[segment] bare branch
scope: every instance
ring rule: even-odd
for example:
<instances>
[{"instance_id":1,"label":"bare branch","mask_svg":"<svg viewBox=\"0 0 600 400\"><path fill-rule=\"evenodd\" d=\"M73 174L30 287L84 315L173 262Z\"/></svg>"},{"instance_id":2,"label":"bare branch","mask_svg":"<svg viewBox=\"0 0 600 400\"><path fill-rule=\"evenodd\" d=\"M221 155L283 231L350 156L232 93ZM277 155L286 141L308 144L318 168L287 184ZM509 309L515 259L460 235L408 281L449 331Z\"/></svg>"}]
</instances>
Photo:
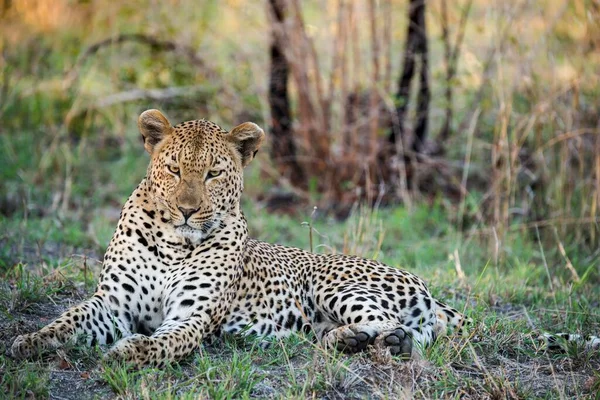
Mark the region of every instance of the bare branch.
<instances>
[{"instance_id":1,"label":"bare branch","mask_svg":"<svg viewBox=\"0 0 600 400\"><path fill-rule=\"evenodd\" d=\"M165 40L161 40L149 35L135 33L137 34L121 34L114 37L108 38L93 44L89 47L80 55L75 64L66 74L67 81L71 82L76 79L83 64L92 56L105 47L120 44L127 42L132 42L146 45L156 51L174 51L187 58L189 62L198 67L204 69L207 74L211 76L215 76L214 72L209 69L201 58L197 56L196 52L193 48L174 42Z\"/></svg>"},{"instance_id":2,"label":"bare branch","mask_svg":"<svg viewBox=\"0 0 600 400\"><path fill-rule=\"evenodd\" d=\"M445 119L440 134L440 142L445 142L450 135L450 126L453 115L453 106L452 102L453 92L453 80L457 70L458 58L463 41L467 23L467 20L473 1L469 0L467 4L463 9L459 23L456 41L453 48L451 42L449 35L448 23L447 4L446 0L441 0L441 14L442 36L442 40L444 44L444 57L446 65L446 87L445 92L446 102Z\"/></svg>"},{"instance_id":3,"label":"bare branch","mask_svg":"<svg viewBox=\"0 0 600 400\"><path fill-rule=\"evenodd\" d=\"M141 100L145 100L162 101L177 97L204 92L210 92L210 89L205 85L193 85L195 86L172 87L161 89L134 89L113 94L103 97L91 105L84 108L86 110L104 108L119 104ZM78 112L83 111L80 108Z\"/></svg>"},{"instance_id":4,"label":"bare branch","mask_svg":"<svg viewBox=\"0 0 600 400\"><path fill-rule=\"evenodd\" d=\"M369 0L368 5L371 35L372 57L372 75L370 93L370 100L368 118L369 116L369 150L368 148L369 159L375 156L376 152L377 131L379 123L379 100L377 90L380 77L379 43L377 29L376 5L374 0Z\"/></svg>"}]
</instances>

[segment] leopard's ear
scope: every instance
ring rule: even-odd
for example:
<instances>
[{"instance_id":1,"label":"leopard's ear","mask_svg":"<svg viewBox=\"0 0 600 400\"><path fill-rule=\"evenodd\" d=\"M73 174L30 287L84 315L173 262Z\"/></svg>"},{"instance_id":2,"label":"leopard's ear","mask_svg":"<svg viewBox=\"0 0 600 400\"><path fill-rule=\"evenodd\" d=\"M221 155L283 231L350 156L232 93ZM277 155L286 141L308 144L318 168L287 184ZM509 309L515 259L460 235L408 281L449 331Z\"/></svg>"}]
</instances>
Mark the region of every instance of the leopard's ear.
<instances>
[{"instance_id":1,"label":"leopard's ear","mask_svg":"<svg viewBox=\"0 0 600 400\"><path fill-rule=\"evenodd\" d=\"M138 117L138 127L144 141L144 147L148 153L152 154L154 147L168 135L172 132L173 128L167 118L158 110L154 109L146 110Z\"/></svg>"},{"instance_id":2,"label":"leopard's ear","mask_svg":"<svg viewBox=\"0 0 600 400\"><path fill-rule=\"evenodd\" d=\"M265 136L264 131L257 125L251 122L245 122L232 129L231 131L227 136L228 140L233 144L241 156L242 166L245 167L250 163L255 156L263 141Z\"/></svg>"}]
</instances>

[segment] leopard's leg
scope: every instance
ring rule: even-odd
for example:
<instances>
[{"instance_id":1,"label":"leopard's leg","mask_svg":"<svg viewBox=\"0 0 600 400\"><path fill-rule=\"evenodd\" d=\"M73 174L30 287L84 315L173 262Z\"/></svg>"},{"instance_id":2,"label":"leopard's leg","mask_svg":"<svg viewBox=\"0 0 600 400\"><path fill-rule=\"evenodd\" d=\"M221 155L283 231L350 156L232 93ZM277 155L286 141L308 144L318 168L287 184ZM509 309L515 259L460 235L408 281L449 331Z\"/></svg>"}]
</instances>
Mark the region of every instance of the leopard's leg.
<instances>
[{"instance_id":1,"label":"leopard's leg","mask_svg":"<svg viewBox=\"0 0 600 400\"><path fill-rule=\"evenodd\" d=\"M135 367L154 366L161 366L180 359L189 354L198 348L205 333L208 329L206 316L193 316L182 320L165 320L159 328L150 336L135 334L119 341L109 351L106 355L107 360L123 361Z\"/></svg>"},{"instance_id":2,"label":"leopard's leg","mask_svg":"<svg viewBox=\"0 0 600 400\"><path fill-rule=\"evenodd\" d=\"M315 325L315 331L325 346L333 347L350 352L355 352L363 350L370 345L389 348L391 353L400 355L409 356L413 355L415 350L419 350L431 343L435 339L434 327L436 320L435 311L432 306L432 300L428 292L424 290L416 292L408 297L397 296L397 301L393 302L396 297L384 295L379 291L373 291L363 285L347 285L337 293L325 292L322 298L326 301L316 301L321 316L321 321ZM337 327L333 329L326 328L333 325Z\"/></svg>"},{"instance_id":3,"label":"leopard's leg","mask_svg":"<svg viewBox=\"0 0 600 400\"><path fill-rule=\"evenodd\" d=\"M400 355L410 358L412 354L413 347L412 338L408 332L412 332L411 329L405 326L399 326L397 322L390 321L382 324L355 324L343 325L332 330L326 333L321 340L322 344L326 347L331 348L335 348L341 351L352 353L363 351L370 345L382 348L389 348L392 355Z\"/></svg>"},{"instance_id":4,"label":"leopard's leg","mask_svg":"<svg viewBox=\"0 0 600 400\"><path fill-rule=\"evenodd\" d=\"M203 338L218 328L216 321L222 321L232 302L236 287L230 283L230 277L221 275L213 280L206 281L201 285L191 285L174 274L165 286L163 301L164 319L151 336L136 334L121 340L114 345L106 355L109 360L123 361L135 367L141 367L150 365L159 366L178 360L197 349ZM204 271L197 267L190 276L198 275Z\"/></svg>"},{"instance_id":5,"label":"leopard's leg","mask_svg":"<svg viewBox=\"0 0 600 400\"><path fill-rule=\"evenodd\" d=\"M69 309L53 322L36 332L18 336L12 344L11 353L16 358L27 358L48 350L57 348L80 337L84 337L88 344L109 344L118 338L130 335L130 330L126 323L114 315L108 303L107 295L100 292L82 303Z\"/></svg>"}]
</instances>

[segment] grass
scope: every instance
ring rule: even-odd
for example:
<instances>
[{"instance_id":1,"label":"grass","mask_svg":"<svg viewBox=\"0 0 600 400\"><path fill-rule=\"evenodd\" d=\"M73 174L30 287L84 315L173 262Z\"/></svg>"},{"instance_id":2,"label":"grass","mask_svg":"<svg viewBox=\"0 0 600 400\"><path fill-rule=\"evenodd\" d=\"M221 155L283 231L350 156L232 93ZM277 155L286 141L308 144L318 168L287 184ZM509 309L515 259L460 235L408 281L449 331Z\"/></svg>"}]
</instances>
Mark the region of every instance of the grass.
<instances>
[{"instance_id":1,"label":"grass","mask_svg":"<svg viewBox=\"0 0 600 400\"><path fill-rule=\"evenodd\" d=\"M575 263L575 267L586 279L574 284L558 253L549 248L543 249L551 280L543 264L539 243L526 231L516 231L512 237L516 244L497 265L493 265L483 239L459 234L440 205L420 206L410 214L403 208L382 209L373 213L359 208L348 221L339 222L325 218L278 216L266 213L255 203L244 204L254 237L309 248L309 233L305 221L311 220L315 251L352 251L409 269L428 280L434 294L469 314L476 322L466 338L443 338L425 350L423 360L406 362L373 352L351 356L323 351L310 337L296 336L263 347L259 341L228 336L207 344L200 352L163 370L148 369L131 373L121 366L106 364L101 360L102 349L88 350L76 346L33 362L17 362L3 355L0 359L3 375L2 387L13 397L62 395L69 385L82 384L87 396L134 398L212 398L216 399L261 398L366 397L383 398L492 397L527 398L586 397L599 385L596 371L600 365L600 355L586 352L582 347L571 346L566 353L545 353L537 336L544 331L570 331L582 333L600 332L598 275L595 269ZM15 334L39 328L66 307L75 292L85 287L81 258L58 265L63 278L56 283L47 274L54 269L37 263L16 265L4 274L2 296L2 310L0 324L8 333L2 339L3 346L9 346ZM460 257L465 278L458 279L455 262L449 255ZM90 235L89 231L80 233L82 238ZM277 231L281 240L273 239Z\"/></svg>"},{"instance_id":2,"label":"grass","mask_svg":"<svg viewBox=\"0 0 600 400\"><path fill-rule=\"evenodd\" d=\"M40 365L23 365L6 358L2 358L2 376L0 379L0 385L9 397L23 399L32 397L37 398L46 398L49 393L47 385L49 378L47 369Z\"/></svg>"},{"instance_id":3,"label":"grass","mask_svg":"<svg viewBox=\"0 0 600 400\"><path fill-rule=\"evenodd\" d=\"M128 372L121 366L104 364L100 358L103 348L91 351L77 346L32 362L17 362L4 355L16 335L38 329L91 291L99 272L101 255L115 227L120 205L143 173L147 158L138 142L127 140L122 145L121 156L101 160L89 148L89 142L71 147L73 168L88 172L72 175L68 205L51 210L53 192L64 193L65 181L41 180L32 191L26 207L20 207L0 217L0 272L2 280L0 295L0 361L1 386L10 398L69 396L74 386L81 388L73 398L115 397L128 398L352 398L446 398L461 397L530 398L587 397L599 386L600 357L575 347L564 354L543 353L537 337L541 331L591 333L600 333L598 252L584 252L576 240L556 230L564 251L580 279L575 281L557 242L553 225L539 227L515 224L506 233L500 246L489 225L475 222L461 230L456 207L442 199L406 207L399 206L373 210L358 206L348 220L341 222L306 205L290 215L269 214L260 201L253 200L264 184L258 164L269 162L263 154L248 173L243 208L249 221L251 236L267 241L310 249L319 252L345 252L372 258L412 271L426 279L435 295L467 313L477 322L467 338L442 339L425 351L423 360L407 362L372 353L349 356L327 353L311 342L311 338L292 337L264 349L255 342L226 339L207 345L200 353L166 369ZM6 186L19 193L31 183L40 166L31 162L38 157L36 148L21 145L10 171L3 171ZM104 170L93 172L97 164Z\"/></svg>"}]
</instances>

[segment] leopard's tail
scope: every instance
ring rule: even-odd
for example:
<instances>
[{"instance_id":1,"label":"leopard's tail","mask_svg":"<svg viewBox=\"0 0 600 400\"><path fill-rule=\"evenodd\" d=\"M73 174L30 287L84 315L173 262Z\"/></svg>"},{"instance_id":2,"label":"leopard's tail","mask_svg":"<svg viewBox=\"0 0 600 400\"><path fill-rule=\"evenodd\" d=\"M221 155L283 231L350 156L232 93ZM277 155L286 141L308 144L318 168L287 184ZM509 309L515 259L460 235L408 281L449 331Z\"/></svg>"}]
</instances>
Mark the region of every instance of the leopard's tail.
<instances>
[{"instance_id":1,"label":"leopard's tail","mask_svg":"<svg viewBox=\"0 0 600 400\"><path fill-rule=\"evenodd\" d=\"M568 347L570 343L574 343L580 346L584 346L587 351L595 351L600 350L600 337L591 335L584 335L568 333L560 333L556 334L544 333L537 338L545 344L546 349L552 351L564 351Z\"/></svg>"},{"instance_id":2,"label":"leopard's tail","mask_svg":"<svg viewBox=\"0 0 600 400\"><path fill-rule=\"evenodd\" d=\"M435 336L444 336L449 333L463 336L466 332L465 328L472 324L472 319L467 317L457 310L437 300L434 300L436 307L436 322L434 328Z\"/></svg>"},{"instance_id":3,"label":"leopard's tail","mask_svg":"<svg viewBox=\"0 0 600 400\"><path fill-rule=\"evenodd\" d=\"M457 310L435 299L436 311L436 322L434 329L436 337L452 334L463 336L467 333L467 327L473 323L472 319L466 316ZM583 346L587 351L600 351L600 336L584 335L569 333L560 333L556 334L548 333L542 333L538 338L544 345L543 347L549 351L565 351L569 345L574 343L579 346Z\"/></svg>"}]
</instances>

